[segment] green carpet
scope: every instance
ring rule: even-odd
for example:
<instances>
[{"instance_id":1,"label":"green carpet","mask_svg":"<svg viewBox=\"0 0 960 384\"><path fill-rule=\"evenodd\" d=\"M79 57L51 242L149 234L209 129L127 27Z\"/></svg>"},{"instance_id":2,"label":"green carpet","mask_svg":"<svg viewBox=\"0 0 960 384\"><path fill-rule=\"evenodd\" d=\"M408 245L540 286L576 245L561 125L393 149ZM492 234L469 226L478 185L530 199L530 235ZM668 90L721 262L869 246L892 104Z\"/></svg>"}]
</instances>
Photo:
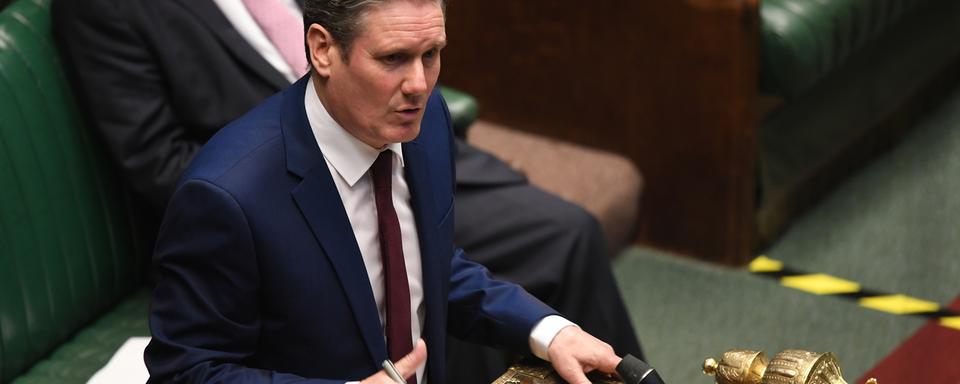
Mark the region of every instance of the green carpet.
<instances>
[{"instance_id":1,"label":"green carpet","mask_svg":"<svg viewBox=\"0 0 960 384\"><path fill-rule=\"evenodd\" d=\"M941 303L950 302L960 291L957 280L960 275L960 92L956 92L917 126L901 144L846 181L815 208L797 220L789 231L765 253L798 269L825 272L854 280L876 289L907 294Z\"/></svg>"},{"instance_id":2,"label":"green carpet","mask_svg":"<svg viewBox=\"0 0 960 384\"><path fill-rule=\"evenodd\" d=\"M821 272L863 283L865 288L908 295L945 304L960 294L956 281L960 273L960 135L960 89L924 118L896 148L874 160L870 165L850 177L804 216L797 218L787 232L764 253L793 268L811 272ZM774 280L748 274L744 269L723 268L640 248L631 248L614 262L615 273L649 359L668 383L713 383L699 371L705 357L716 357L728 348L762 349L772 354L789 347L834 352L839 356L848 381L861 376L925 323L924 319L892 315L859 307L849 300L814 295L781 287Z\"/></svg>"}]
</instances>

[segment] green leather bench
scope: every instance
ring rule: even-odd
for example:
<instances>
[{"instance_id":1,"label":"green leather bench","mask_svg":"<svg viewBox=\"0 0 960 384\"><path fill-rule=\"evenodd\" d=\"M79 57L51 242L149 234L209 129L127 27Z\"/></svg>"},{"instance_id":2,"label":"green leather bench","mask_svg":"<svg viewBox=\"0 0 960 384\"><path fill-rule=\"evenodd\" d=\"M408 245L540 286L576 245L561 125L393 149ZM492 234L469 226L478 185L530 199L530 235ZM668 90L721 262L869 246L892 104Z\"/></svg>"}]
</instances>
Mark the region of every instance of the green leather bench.
<instances>
[{"instance_id":1,"label":"green leather bench","mask_svg":"<svg viewBox=\"0 0 960 384\"><path fill-rule=\"evenodd\" d=\"M960 46L955 40L960 34L960 2L953 0L763 0L760 4L760 96L778 102L766 114L758 129L760 173L757 224L761 240L773 239L790 217L811 203L852 170L886 147L892 146L914 119L923 114L924 109L936 104L937 94L948 90L955 82Z\"/></svg>"},{"instance_id":2,"label":"green leather bench","mask_svg":"<svg viewBox=\"0 0 960 384\"><path fill-rule=\"evenodd\" d=\"M843 0L762 0L760 10L762 23L761 38L761 85L767 93L774 93L792 99L800 96L843 65L854 56L869 48L870 44L890 32L892 28L905 19L924 18L925 9L918 10L933 0L877 0L865 1Z\"/></svg>"},{"instance_id":3,"label":"green leather bench","mask_svg":"<svg viewBox=\"0 0 960 384\"><path fill-rule=\"evenodd\" d=\"M0 382L49 383L85 382L130 335L147 335L146 320L147 297L137 289L143 285L145 257L135 252L138 246L124 202L126 197L95 140L86 133L67 88L49 33L48 1L18 1L0 12L0 117L0 180L4 181L0 193L0 375Z\"/></svg>"},{"instance_id":4,"label":"green leather bench","mask_svg":"<svg viewBox=\"0 0 960 384\"><path fill-rule=\"evenodd\" d=\"M73 102L50 35L49 0L19 0L0 12L0 117L0 205L0 382L31 383L83 383L108 360L115 350L130 336L148 334L146 323L147 295L142 289L146 256L135 251L139 248L123 190L95 138L89 135Z\"/></svg>"}]
</instances>

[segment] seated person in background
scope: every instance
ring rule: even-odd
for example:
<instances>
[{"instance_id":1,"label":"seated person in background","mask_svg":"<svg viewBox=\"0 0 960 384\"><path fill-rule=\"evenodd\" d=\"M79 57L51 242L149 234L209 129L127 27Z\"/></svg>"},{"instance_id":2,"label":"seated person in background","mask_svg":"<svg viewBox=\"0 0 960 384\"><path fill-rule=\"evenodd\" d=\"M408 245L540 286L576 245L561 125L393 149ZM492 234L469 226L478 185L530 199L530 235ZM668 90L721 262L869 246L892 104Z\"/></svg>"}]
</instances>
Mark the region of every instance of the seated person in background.
<instances>
[{"instance_id":1,"label":"seated person in background","mask_svg":"<svg viewBox=\"0 0 960 384\"><path fill-rule=\"evenodd\" d=\"M53 2L54 30L82 105L134 188L162 213L178 179L203 143L222 127L301 76L308 66L303 55L303 30L299 18L302 4L291 0L192 0L164 1L142 0L62 0ZM618 354L643 356L610 271L603 235L594 219L580 208L529 185L523 177L498 160L456 138L456 201L458 214L454 227L454 240L475 261L487 266L494 275L519 284L587 331L611 343ZM507 357L451 340L449 380L456 383L487 382L505 369ZM168 227L183 224L168 222Z\"/></svg>"}]
</instances>

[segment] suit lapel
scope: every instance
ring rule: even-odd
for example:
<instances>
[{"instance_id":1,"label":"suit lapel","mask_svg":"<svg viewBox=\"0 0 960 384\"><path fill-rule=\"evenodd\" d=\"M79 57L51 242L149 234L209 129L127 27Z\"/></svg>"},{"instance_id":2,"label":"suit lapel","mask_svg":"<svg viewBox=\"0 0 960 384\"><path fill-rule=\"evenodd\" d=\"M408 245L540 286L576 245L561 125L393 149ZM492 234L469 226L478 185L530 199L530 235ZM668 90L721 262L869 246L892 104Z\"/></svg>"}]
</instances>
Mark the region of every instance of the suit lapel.
<instances>
[{"instance_id":1,"label":"suit lapel","mask_svg":"<svg viewBox=\"0 0 960 384\"><path fill-rule=\"evenodd\" d=\"M282 74L277 71L257 52L235 28L223 14L215 3L210 0L177 0L183 6L191 11L218 39L224 46L240 63L248 68L259 77L278 90L287 87L289 83Z\"/></svg>"},{"instance_id":2,"label":"suit lapel","mask_svg":"<svg viewBox=\"0 0 960 384\"><path fill-rule=\"evenodd\" d=\"M329 173L325 166L318 166L306 176L299 186L292 191L294 199L334 268L339 279L343 286L355 318L370 353L370 357L376 366L388 356L380 324L380 319L363 260L337 190Z\"/></svg>"},{"instance_id":3,"label":"suit lapel","mask_svg":"<svg viewBox=\"0 0 960 384\"><path fill-rule=\"evenodd\" d=\"M429 183L428 164L425 151L421 143L415 140L403 145L405 175L411 194L411 207L416 221L418 235L420 242L423 289L427 315L423 335L429 335L428 330L431 326L431 319L445 312L441 309L446 305L443 282L449 279L443 277L442 267L449 264L449 259L444 259L435 237L439 217L433 214L435 202L432 190Z\"/></svg>"},{"instance_id":4,"label":"suit lapel","mask_svg":"<svg viewBox=\"0 0 960 384\"><path fill-rule=\"evenodd\" d=\"M303 179L292 191L293 198L334 268L338 278L343 286L355 319L370 353L371 360L377 367L388 356L381 327L379 314L362 257L338 191L310 129L304 109L303 100L306 89L307 76L285 91L281 119L288 170Z\"/></svg>"}]
</instances>

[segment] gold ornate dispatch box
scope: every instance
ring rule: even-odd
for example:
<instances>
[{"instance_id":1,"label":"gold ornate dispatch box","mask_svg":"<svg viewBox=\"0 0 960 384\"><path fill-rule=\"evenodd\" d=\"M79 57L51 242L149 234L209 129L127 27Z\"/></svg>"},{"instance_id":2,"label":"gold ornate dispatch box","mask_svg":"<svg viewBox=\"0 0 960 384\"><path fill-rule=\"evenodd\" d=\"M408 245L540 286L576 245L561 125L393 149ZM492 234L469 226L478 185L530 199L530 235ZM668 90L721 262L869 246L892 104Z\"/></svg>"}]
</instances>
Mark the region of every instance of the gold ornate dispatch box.
<instances>
[{"instance_id":1,"label":"gold ornate dispatch box","mask_svg":"<svg viewBox=\"0 0 960 384\"><path fill-rule=\"evenodd\" d=\"M548 364L536 361L524 360L512 366L500 377L495 380L492 384L562 384L566 383ZM621 384L624 383L614 376L598 372L592 372L586 376L595 384Z\"/></svg>"}]
</instances>

